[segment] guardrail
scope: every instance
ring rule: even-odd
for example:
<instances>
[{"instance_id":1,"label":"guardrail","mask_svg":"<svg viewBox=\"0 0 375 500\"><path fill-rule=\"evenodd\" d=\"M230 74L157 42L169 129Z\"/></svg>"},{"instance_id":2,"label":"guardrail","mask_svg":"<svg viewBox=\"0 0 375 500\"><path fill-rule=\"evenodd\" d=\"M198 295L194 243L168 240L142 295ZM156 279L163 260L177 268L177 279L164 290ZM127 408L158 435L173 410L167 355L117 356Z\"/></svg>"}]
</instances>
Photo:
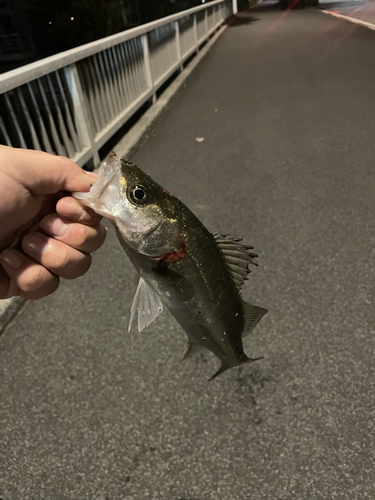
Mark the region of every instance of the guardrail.
<instances>
[{"instance_id":1,"label":"guardrail","mask_svg":"<svg viewBox=\"0 0 375 500\"><path fill-rule=\"evenodd\" d=\"M232 0L216 0L211 2L58 54L0 75L0 142L10 146L41 150L69 157L80 165L96 166L100 163L99 150L119 129L133 115L149 100L155 101L158 89L176 72L183 69L184 64L232 13Z\"/></svg>"}]
</instances>

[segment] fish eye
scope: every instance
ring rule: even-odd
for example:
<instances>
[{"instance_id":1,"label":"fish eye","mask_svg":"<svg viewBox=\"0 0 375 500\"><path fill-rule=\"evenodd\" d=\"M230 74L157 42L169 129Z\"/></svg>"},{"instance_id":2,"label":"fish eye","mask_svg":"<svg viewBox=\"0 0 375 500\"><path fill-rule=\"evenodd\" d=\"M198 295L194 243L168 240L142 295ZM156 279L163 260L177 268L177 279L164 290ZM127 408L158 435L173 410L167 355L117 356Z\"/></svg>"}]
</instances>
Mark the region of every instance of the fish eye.
<instances>
[{"instance_id":1,"label":"fish eye","mask_svg":"<svg viewBox=\"0 0 375 500\"><path fill-rule=\"evenodd\" d=\"M136 185L129 190L129 198L131 202L137 205L142 205L146 203L147 199L146 191L144 187L139 185Z\"/></svg>"}]
</instances>

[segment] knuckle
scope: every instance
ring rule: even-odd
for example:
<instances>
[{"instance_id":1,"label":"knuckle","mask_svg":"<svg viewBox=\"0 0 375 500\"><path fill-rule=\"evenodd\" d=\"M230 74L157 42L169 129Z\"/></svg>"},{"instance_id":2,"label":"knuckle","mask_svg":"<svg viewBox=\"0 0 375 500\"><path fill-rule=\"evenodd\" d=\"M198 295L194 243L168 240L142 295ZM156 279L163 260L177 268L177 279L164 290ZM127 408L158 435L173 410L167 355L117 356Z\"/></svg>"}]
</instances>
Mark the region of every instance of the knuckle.
<instances>
[{"instance_id":1,"label":"knuckle","mask_svg":"<svg viewBox=\"0 0 375 500\"><path fill-rule=\"evenodd\" d=\"M58 163L62 166L72 166L77 167L77 165L70 159L64 156L58 155L55 158Z\"/></svg>"},{"instance_id":2,"label":"knuckle","mask_svg":"<svg viewBox=\"0 0 375 500\"><path fill-rule=\"evenodd\" d=\"M97 224L101 221L103 217L95 212L92 208L88 207L83 207L83 210L86 215L86 220L90 222L92 224Z\"/></svg>"},{"instance_id":3,"label":"knuckle","mask_svg":"<svg viewBox=\"0 0 375 500\"><path fill-rule=\"evenodd\" d=\"M5 272L3 268L0 265L0 299L5 299L10 298L10 297L19 295L19 289L16 283L12 280L10 278Z\"/></svg>"},{"instance_id":4,"label":"knuckle","mask_svg":"<svg viewBox=\"0 0 375 500\"><path fill-rule=\"evenodd\" d=\"M57 253L53 256L53 260L50 262L48 267L55 270L68 268L71 264L72 258L69 251L69 248L66 248L62 247L62 249Z\"/></svg>"},{"instance_id":5,"label":"knuckle","mask_svg":"<svg viewBox=\"0 0 375 500\"><path fill-rule=\"evenodd\" d=\"M92 250L90 251L94 251L101 247L105 240L107 233L107 231L104 225L99 223L93 228L95 232L94 233L91 244Z\"/></svg>"},{"instance_id":6,"label":"knuckle","mask_svg":"<svg viewBox=\"0 0 375 500\"><path fill-rule=\"evenodd\" d=\"M75 236L74 234L75 246L78 248L83 248L88 239L89 239L90 231L88 227L82 224L76 224L74 230Z\"/></svg>"},{"instance_id":7,"label":"knuckle","mask_svg":"<svg viewBox=\"0 0 375 500\"><path fill-rule=\"evenodd\" d=\"M74 279L79 277L85 274L88 270L90 268L92 259L90 254L81 253L79 260L74 261L69 267L67 267L63 274L61 274L63 278L70 279Z\"/></svg>"},{"instance_id":8,"label":"knuckle","mask_svg":"<svg viewBox=\"0 0 375 500\"><path fill-rule=\"evenodd\" d=\"M102 223L98 224L98 231L100 235L101 239L101 243L103 243L107 235L107 229Z\"/></svg>"},{"instance_id":9,"label":"knuckle","mask_svg":"<svg viewBox=\"0 0 375 500\"><path fill-rule=\"evenodd\" d=\"M21 291L20 295L25 298L31 300L36 300L51 294L54 293L59 286L59 278L55 276L51 276L51 279L47 282L45 283L43 287L37 289L29 292Z\"/></svg>"},{"instance_id":10,"label":"knuckle","mask_svg":"<svg viewBox=\"0 0 375 500\"><path fill-rule=\"evenodd\" d=\"M84 224L78 223L69 224L68 229L64 235L58 239L63 243L75 249L81 249L85 242L87 238L87 228Z\"/></svg>"},{"instance_id":11,"label":"knuckle","mask_svg":"<svg viewBox=\"0 0 375 500\"><path fill-rule=\"evenodd\" d=\"M53 280L53 277L49 271L40 265L36 265L31 267L21 276L18 284L21 289L25 292L34 292L42 288L48 284L48 282Z\"/></svg>"},{"instance_id":12,"label":"knuckle","mask_svg":"<svg viewBox=\"0 0 375 500\"><path fill-rule=\"evenodd\" d=\"M82 224L75 224L74 230L72 227L69 236L69 241L65 240L67 244L71 244L72 247L78 250L90 253L98 249L103 243L105 239L106 235L106 230L104 226L100 223L93 226L86 226Z\"/></svg>"}]
</instances>

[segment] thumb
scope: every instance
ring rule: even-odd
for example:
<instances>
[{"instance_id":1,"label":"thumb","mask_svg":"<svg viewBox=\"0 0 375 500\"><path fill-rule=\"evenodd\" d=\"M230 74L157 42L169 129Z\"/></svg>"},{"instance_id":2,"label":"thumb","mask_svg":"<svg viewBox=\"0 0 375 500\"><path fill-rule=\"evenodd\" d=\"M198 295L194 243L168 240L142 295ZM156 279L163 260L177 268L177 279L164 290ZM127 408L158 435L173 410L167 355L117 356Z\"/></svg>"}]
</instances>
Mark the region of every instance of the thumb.
<instances>
[{"instance_id":1,"label":"thumb","mask_svg":"<svg viewBox=\"0 0 375 500\"><path fill-rule=\"evenodd\" d=\"M2 169L32 193L38 195L43 195L52 194L62 190L71 191L89 191L91 183L89 177L84 170L68 158L53 155L40 151L13 148L2 146L0 150Z\"/></svg>"}]
</instances>

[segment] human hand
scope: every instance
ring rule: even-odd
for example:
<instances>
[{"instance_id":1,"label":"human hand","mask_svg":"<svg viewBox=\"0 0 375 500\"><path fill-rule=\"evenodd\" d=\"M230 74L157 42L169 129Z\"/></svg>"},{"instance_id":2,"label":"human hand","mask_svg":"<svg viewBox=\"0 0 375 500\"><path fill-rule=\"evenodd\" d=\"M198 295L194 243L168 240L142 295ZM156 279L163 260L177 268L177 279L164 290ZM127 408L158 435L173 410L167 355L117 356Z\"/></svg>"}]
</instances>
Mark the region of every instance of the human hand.
<instances>
[{"instance_id":1,"label":"human hand","mask_svg":"<svg viewBox=\"0 0 375 500\"><path fill-rule=\"evenodd\" d=\"M5 146L0 147L0 299L16 296L32 299L37 299L54 292L59 285L59 277L70 279L81 276L89 269L91 262L90 253L98 249L104 241L106 233L104 226L100 223L101 217L72 197L66 197L66 191L80 191L87 192L98 175L85 172L71 160L37 151L10 148Z\"/></svg>"}]
</instances>

